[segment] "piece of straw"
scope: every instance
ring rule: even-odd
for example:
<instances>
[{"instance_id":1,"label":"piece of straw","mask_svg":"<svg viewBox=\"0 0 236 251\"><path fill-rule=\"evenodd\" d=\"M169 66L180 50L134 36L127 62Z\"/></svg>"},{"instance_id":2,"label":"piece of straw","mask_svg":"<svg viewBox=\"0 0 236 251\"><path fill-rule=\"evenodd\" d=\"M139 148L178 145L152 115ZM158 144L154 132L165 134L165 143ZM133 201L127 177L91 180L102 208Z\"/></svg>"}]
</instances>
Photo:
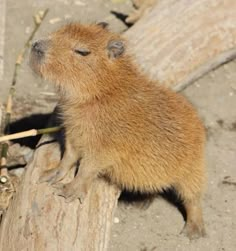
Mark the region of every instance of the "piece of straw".
<instances>
[{"instance_id":1,"label":"piece of straw","mask_svg":"<svg viewBox=\"0 0 236 251\"><path fill-rule=\"evenodd\" d=\"M47 134L57 132L62 128L59 126L55 127L53 127L42 129L33 129L17 133L6 135L0 137L0 142L2 142L17 139L28 137L30 137L43 134Z\"/></svg>"}]
</instances>

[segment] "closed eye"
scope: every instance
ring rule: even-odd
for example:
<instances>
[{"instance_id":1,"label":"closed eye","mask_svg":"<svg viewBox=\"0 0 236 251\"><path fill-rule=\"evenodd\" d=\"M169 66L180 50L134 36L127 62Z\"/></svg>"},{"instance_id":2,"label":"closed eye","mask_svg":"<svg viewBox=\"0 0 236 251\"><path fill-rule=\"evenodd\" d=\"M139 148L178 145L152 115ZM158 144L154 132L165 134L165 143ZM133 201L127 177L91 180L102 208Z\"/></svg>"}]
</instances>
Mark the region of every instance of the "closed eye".
<instances>
[{"instance_id":1,"label":"closed eye","mask_svg":"<svg viewBox=\"0 0 236 251\"><path fill-rule=\"evenodd\" d=\"M79 49L74 49L74 52L80 55L85 56L89 55L89 54L92 52L87 49L83 48L77 48Z\"/></svg>"}]
</instances>

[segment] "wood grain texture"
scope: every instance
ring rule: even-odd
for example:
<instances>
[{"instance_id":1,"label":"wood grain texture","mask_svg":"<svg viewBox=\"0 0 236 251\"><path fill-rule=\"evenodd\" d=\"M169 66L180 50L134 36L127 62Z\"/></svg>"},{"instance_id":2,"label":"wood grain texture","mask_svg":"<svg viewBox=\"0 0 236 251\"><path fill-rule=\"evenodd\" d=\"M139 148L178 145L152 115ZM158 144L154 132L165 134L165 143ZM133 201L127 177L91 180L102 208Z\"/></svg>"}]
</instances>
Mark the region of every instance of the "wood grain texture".
<instances>
[{"instance_id":1,"label":"wood grain texture","mask_svg":"<svg viewBox=\"0 0 236 251\"><path fill-rule=\"evenodd\" d=\"M120 191L114 186L108 185L104 180L99 180L94 183L82 206L78 200L71 203L66 203L64 198L54 195L53 190L47 183L37 184L40 175L43 170L55 167L60 159L60 151L58 143L52 142L53 138L46 135L41 140L31 162L27 165L27 169L16 194L1 224L0 235L0 250L6 250L10 251L21 250L21 251L32 250L38 251L53 250L63 251L65 250L76 251L80 250L85 251L89 250L100 251L107 250L113 217ZM66 180L67 181L72 178L72 172Z\"/></svg>"},{"instance_id":2,"label":"wood grain texture","mask_svg":"<svg viewBox=\"0 0 236 251\"><path fill-rule=\"evenodd\" d=\"M136 57L142 69L149 74L151 78L159 80L163 84L170 86L176 90L180 90L207 72L236 57L236 1L232 0L168 0L159 0L151 12L146 15L125 33L132 46L132 52Z\"/></svg>"}]
</instances>

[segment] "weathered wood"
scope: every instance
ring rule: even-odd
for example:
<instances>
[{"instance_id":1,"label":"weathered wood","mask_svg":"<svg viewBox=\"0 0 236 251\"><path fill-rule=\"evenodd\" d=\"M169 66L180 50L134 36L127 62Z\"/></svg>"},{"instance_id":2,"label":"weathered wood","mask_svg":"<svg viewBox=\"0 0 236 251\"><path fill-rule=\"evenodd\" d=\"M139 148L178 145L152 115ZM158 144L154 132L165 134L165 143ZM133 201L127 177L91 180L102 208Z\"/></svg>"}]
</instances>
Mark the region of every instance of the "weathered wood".
<instances>
[{"instance_id":1,"label":"weathered wood","mask_svg":"<svg viewBox=\"0 0 236 251\"><path fill-rule=\"evenodd\" d=\"M151 8L158 0L132 0L133 5L136 9L127 17L125 21L128 23L132 23L132 24L138 21L144 14L148 12Z\"/></svg>"},{"instance_id":2,"label":"weathered wood","mask_svg":"<svg viewBox=\"0 0 236 251\"><path fill-rule=\"evenodd\" d=\"M236 57L236 0L231 0L159 0L151 12L146 15L125 33L133 48L133 52L142 68L146 72L154 79L158 79L161 83L171 87L176 90L182 89L207 72Z\"/></svg>"},{"instance_id":3,"label":"weathered wood","mask_svg":"<svg viewBox=\"0 0 236 251\"><path fill-rule=\"evenodd\" d=\"M22 182L18 188L17 192L6 214L3 218L0 231L0 250L16 251L33 250L37 251L54 250L68 250L72 251L85 250L107 250L113 215L120 192L115 186L108 185L105 181L99 180L94 183L82 206L78 200L72 203L66 203L63 197L53 195L53 188L45 183L41 184L37 184L38 178L43 170L55 167L60 160L60 149L59 145L52 137L45 135L41 140L37 148L31 161L27 166L27 170L22 178ZM65 180L65 182L72 178L72 173Z\"/></svg>"},{"instance_id":4,"label":"weathered wood","mask_svg":"<svg viewBox=\"0 0 236 251\"><path fill-rule=\"evenodd\" d=\"M112 218L120 191L114 187L101 180L95 182L87 197L81 206L78 201L68 204L63 198L53 195L53 188L45 184L36 184L41 172L45 169L54 167L59 161L60 152L58 144L50 142L51 138L45 135L34 154L32 161L28 165L20 186L6 214L4 215L0 230L0 249L9 251L22 250L107 250ZM232 0L197 0L160 0L155 8L125 34L133 46L133 52L137 55L137 59L145 70L154 78L158 79L164 84L176 89L183 87L206 72L235 56L236 46L236 2Z\"/></svg>"}]
</instances>

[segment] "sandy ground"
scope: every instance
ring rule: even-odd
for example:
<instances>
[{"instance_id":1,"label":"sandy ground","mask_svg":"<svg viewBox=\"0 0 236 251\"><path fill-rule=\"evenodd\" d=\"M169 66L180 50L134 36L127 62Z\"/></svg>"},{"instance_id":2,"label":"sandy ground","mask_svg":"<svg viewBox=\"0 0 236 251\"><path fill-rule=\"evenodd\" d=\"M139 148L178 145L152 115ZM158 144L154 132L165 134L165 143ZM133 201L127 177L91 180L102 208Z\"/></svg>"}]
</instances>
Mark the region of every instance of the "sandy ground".
<instances>
[{"instance_id":1,"label":"sandy ground","mask_svg":"<svg viewBox=\"0 0 236 251\"><path fill-rule=\"evenodd\" d=\"M184 236L179 234L184 224L183 218L178 209L159 196L147 209L140 209L135 205L128 203L121 203L116 211L109 250L114 251L124 250L131 251L175 251L232 251L236 249L236 140L236 62L234 61L223 66L205 76L186 89L183 93L196 107L206 126L208 135L207 148L207 167L209 180L203 203L204 215L207 232L207 237L191 242ZM47 0L7 0L6 11L6 22L4 60L4 73L3 78L0 82L0 102L5 102L13 72L13 67L17 54L23 45L33 27L32 15L40 9L50 8L50 12L36 36L41 37L62 24L73 20L77 20L85 22L106 21L110 23L111 29L121 32L128 28L110 13L111 10L128 13L133 9L129 0L115 0L111 1L105 0L90 0L86 1L60 0L51 1ZM17 120L35 114L43 114L51 112L56 103L57 98L54 93L52 87L33 76L26 59L19 74L15 99L13 118ZM34 121L24 124L24 128L35 126ZM40 121L46 124L46 118Z\"/></svg>"}]
</instances>

